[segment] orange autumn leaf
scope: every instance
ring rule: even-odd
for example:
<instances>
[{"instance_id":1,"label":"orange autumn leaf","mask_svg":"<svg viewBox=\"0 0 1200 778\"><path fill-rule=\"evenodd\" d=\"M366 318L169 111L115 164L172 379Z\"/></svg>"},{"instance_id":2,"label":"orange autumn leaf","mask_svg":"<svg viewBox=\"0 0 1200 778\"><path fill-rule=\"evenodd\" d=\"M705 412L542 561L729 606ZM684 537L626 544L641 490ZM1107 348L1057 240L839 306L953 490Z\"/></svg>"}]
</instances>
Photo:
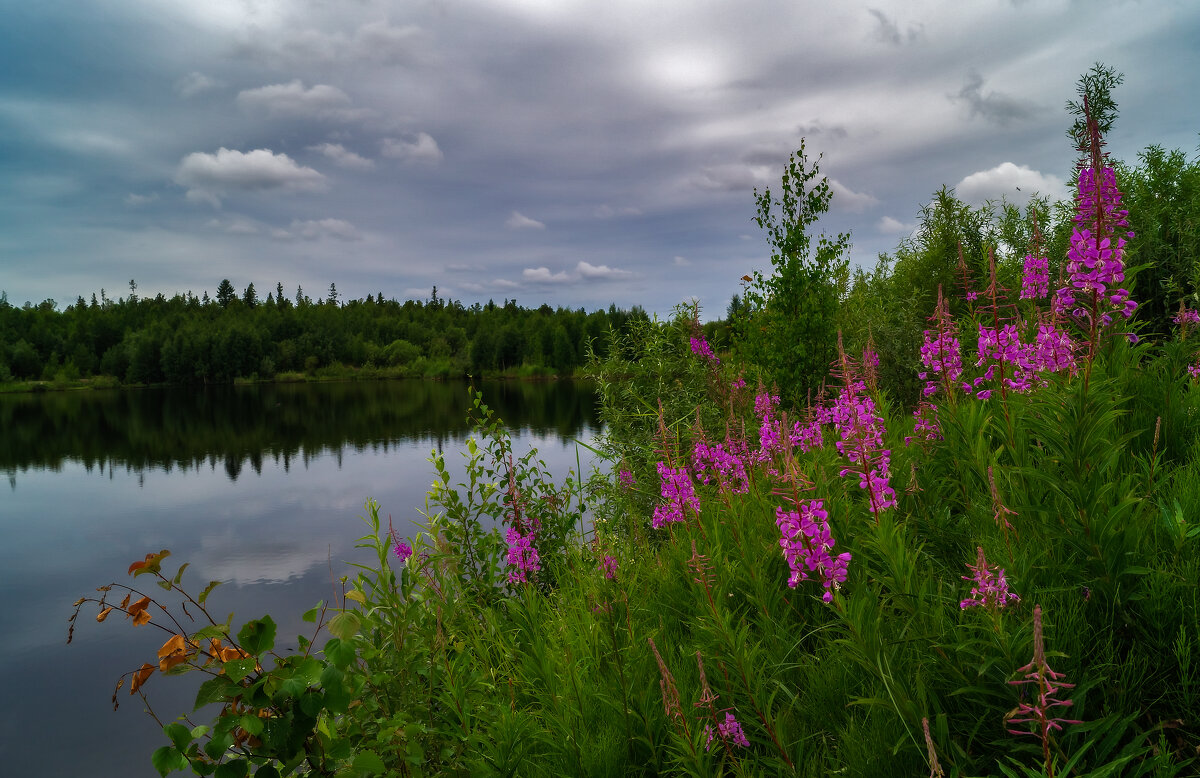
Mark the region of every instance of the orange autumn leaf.
<instances>
[{"instance_id":1,"label":"orange autumn leaf","mask_svg":"<svg viewBox=\"0 0 1200 778\"><path fill-rule=\"evenodd\" d=\"M100 611L96 617L96 622L103 622L114 608L111 606L109 606Z\"/></svg>"},{"instance_id":2,"label":"orange autumn leaf","mask_svg":"<svg viewBox=\"0 0 1200 778\"><path fill-rule=\"evenodd\" d=\"M175 634L158 650L157 654L160 659L169 656L178 652L185 652L185 637L181 634Z\"/></svg>"},{"instance_id":3,"label":"orange autumn leaf","mask_svg":"<svg viewBox=\"0 0 1200 778\"><path fill-rule=\"evenodd\" d=\"M133 617L133 626L141 626L151 621L151 614L146 610L141 610Z\"/></svg>"},{"instance_id":4,"label":"orange autumn leaf","mask_svg":"<svg viewBox=\"0 0 1200 778\"><path fill-rule=\"evenodd\" d=\"M120 608L124 610L128 607L130 600L131 594L127 593L125 597L121 603Z\"/></svg>"},{"instance_id":5,"label":"orange autumn leaf","mask_svg":"<svg viewBox=\"0 0 1200 778\"><path fill-rule=\"evenodd\" d=\"M133 673L130 691L130 695L134 694L146 681L152 674L156 668L152 665L148 663L144 663L141 668Z\"/></svg>"},{"instance_id":6,"label":"orange autumn leaf","mask_svg":"<svg viewBox=\"0 0 1200 778\"><path fill-rule=\"evenodd\" d=\"M147 609L151 601L149 596L145 596L140 599L128 607L126 611L127 615L132 616L134 626L139 626L149 622L151 619L150 613Z\"/></svg>"},{"instance_id":7,"label":"orange autumn leaf","mask_svg":"<svg viewBox=\"0 0 1200 778\"><path fill-rule=\"evenodd\" d=\"M187 661L187 657L186 653L181 652L160 659L159 664L159 669L164 673L181 664Z\"/></svg>"}]
</instances>

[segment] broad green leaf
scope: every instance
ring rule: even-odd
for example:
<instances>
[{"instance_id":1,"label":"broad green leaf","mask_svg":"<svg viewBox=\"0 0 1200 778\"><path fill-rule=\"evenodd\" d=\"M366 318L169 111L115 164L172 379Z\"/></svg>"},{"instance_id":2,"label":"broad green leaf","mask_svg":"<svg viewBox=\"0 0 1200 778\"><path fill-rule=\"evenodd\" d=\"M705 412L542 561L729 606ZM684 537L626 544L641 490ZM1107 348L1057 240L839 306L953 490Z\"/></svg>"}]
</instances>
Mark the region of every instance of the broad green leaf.
<instances>
[{"instance_id":1,"label":"broad green leaf","mask_svg":"<svg viewBox=\"0 0 1200 778\"><path fill-rule=\"evenodd\" d=\"M155 750L151 757L152 764L162 777L174 771L186 768L188 763L185 757L173 746L164 746Z\"/></svg>"},{"instance_id":2,"label":"broad green leaf","mask_svg":"<svg viewBox=\"0 0 1200 778\"><path fill-rule=\"evenodd\" d=\"M166 725L163 729L164 733L181 752L185 751L192 738L187 727L177 722Z\"/></svg>"},{"instance_id":3,"label":"broad green leaf","mask_svg":"<svg viewBox=\"0 0 1200 778\"><path fill-rule=\"evenodd\" d=\"M245 761L240 759L226 762L218 766L215 773L215 778L243 778L247 775L248 765Z\"/></svg>"},{"instance_id":4,"label":"broad green leaf","mask_svg":"<svg viewBox=\"0 0 1200 778\"><path fill-rule=\"evenodd\" d=\"M251 735L256 736L260 735L263 730L264 724L262 719L255 715L247 713L242 715L239 719L239 726Z\"/></svg>"},{"instance_id":5,"label":"broad green leaf","mask_svg":"<svg viewBox=\"0 0 1200 778\"><path fill-rule=\"evenodd\" d=\"M276 632L276 625L268 614L261 619L247 622L238 633L238 640L244 650L256 656L273 649Z\"/></svg>"},{"instance_id":6,"label":"broad green leaf","mask_svg":"<svg viewBox=\"0 0 1200 778\"><path fill-rule=\"evenodd\" d=\"M329 632L335 636L345 641L349 640L358 633L361 627L361 620L357 614L351 611L344 611L334 616L330 621L328 625Z\"/></svg>"},{"instance_id":7,"label":"broad green leaf","mask_svg":"<svg viewBox=\"0 0 1200 778\"><path fill-rule=\"evenodd\" d=\"M377 775L382 773L387 769L382 760L374 751L368 750L357 752L353 760L352 766L354 770L361 774Z\"/></svg>"},{"instance_id":8,"label":"broad green leaf","mask_svg":"<svg viewBox=\"0 0 1200 778\"><path fill-rule=\"evenodd\" d=\"M361 604L365 604L367 600L366 595L361 591L357 589L353 589L346 592L345 597L348 600L352 600Z\"/></svg>"},{"instance_id":9,"label":"broad green leaf","mask_svg":"<svg viewBox=\"0 0 1200 778\"><path fill-rule=\"evenodd\" d=\"M315 623L317 617L323 606L323 600L314 607L307 611L302 615L302 619L306 622L311 623Z\"/></svg>"},{"instance_id":10,"label":"broad green leaf","mask_svg":"<svg viewBox=\"0 0 1200 778\"><path fill-rule=\"evenodd\" d=\"M223 663L225 673L228 678L236 683L240 681L253 672L257 663L252 656L251 658L233 660Z\"/></svg>"}]
</instances>

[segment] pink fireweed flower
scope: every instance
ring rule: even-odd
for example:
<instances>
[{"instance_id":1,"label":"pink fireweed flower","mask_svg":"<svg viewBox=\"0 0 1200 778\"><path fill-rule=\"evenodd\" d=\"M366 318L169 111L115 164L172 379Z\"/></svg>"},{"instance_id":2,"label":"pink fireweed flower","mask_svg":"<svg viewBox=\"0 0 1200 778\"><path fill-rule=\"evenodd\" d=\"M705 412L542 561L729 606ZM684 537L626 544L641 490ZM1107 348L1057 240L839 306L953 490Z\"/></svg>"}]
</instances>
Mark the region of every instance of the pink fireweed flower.
<instances>
[{"instance_id":1,"label":"pink fireweed flower","mask_svg":"<svg viewBox=\"0 0 1200 778\"><path fill-rule=\"evenodd\" d=\"M1059 313L1070 313L1078 318L1090 319L1089 305L1095 304L1100 320L1091 325L1108 324L1111 320L1109 309L1128 319L1137 308L1126 289L1118 287L1125 281L1123 259L1126 237L1133 237L1133 232L1116 233L1128 226L1126 210L1121 207L1121 193L1117 187L1113 168L1102 166L1098 152L1094 152L1091 165L1080 170L1075 222L1066 258L1066 269L1070 276L1069 285L1057 290L1053 309ZM1081 292L1084 299L1077 301L1076 294Z\"/></svg>"},{"instance_id":2,"label":"pink fireweed flower","mask_svg":"<svg viewBox=\"0 0 1200 778\"><path fill-rule=\"evenodd\" d=\"M626 469L621 469L618 473L618 481L621 486L625 488L632 488L636 483L632 472Z\"/></svg>"},{"instance_id":3,"label":"pink fireweed flower","mask_svg":"<svg viewBox=\"0 0 1200 778\"><path fill-rule=\"evenodd\" d=\"M655 507L651 525L656 529L660 529L670 522L683 522L685 518L684 509L689 506L697 515L701 507L686 467L672 468L659 461L656 467L662 480L661 495L667 503Z\"/></svg>"},{"instance_id":4,"label":"pink fireweed flower","mask_svg":"<svg viewBox=\"0 0 1200 778\"><path fill-rule=\"evenodd\" d=\"M927 370L918 374L920 378L928 380L922 394L927 397L937 393L940 379L952 383L956 382L962 377L962 351L960 341L950 333L935 333L925 330L919 357Z\"/></svg>"},{"instance_id":5,"label":"pink fireweed flower","mask_svg":"<svg viewBox=\"0 0 1200 778\"><path fill-rule=\"evenodd\" d=\"M510 527L505 534L508 544L507 564L512 568L509 573L508 580L512 583L525 583L529 580L527 574L535 572L540 570L540 560L537 550L533 545L534 535L533 531L524 536L517 530Z\"/></svg>"},{"instance_id":6,"label":"pink fireweed flower","mask_svg":"<svg viewBox=\"0 0 1200 778\"><path fill-rule=\"evenodd\" d=\"M605 554L600 562L599 569L604 575L605 579L615 579L618 566L618 560L613 556Z\"/></svg>"},{"instance_id":7,"label":"pink fireweed flower","mask_svg":"<svg viewBox=\"0 0 1200 778\"><path fill-rule=\"evenodd\" d=\"M797 503L798 511L785 511L781 508L776 508L777 524L781 533L780 545L791 572L788 582L789 588L795 588L801 581L809 579L809 573L817 573L825 590L822 599L826 602L831 602L833 598L832 591L846 580L848 564L852 557L848 551L834 557L829 553L836 541L832 538L827 520L828 516L820 499Z\"/></svg>"},{"instance_id":8,"label":"pink fireweed flower","mask_svg":"<svg viewBox=\"0 0 1200 778\"><path fill-rule=\"evenodd\" d=\"M715 362L719 362L718 357L714 354L706 340L702 337L699 338L693 337L689 339L692 352L698 355L709 359Z\"/></svg>"},{"instance_id":9,"label":"pink fireweed flower","mask_svg":"<svg viewBox=\"0 0 1200 778\"><path fill-rule=\"evenodd\" d=\"M1044 324L1039 326L1035 341L1032 361L1036 364L1038 370L1044 372L1072 371L1075 367L1076 344L1072 341L1068 332L1057 329L1053 324Z\"/></svg>"},{"instance_id":10,"label":"pink fireweed flower","mask_svg":"<svg viewBox=\"0 0 1200 778\"><path fill-rule=\"evenodd\" d=\"M404 541L398 541L393 548L393 552L399 559L402 564L414 553L411 545Z\"/></svg>"},{"instance_id":11,"label":"pink fireweed flower","mask_svg":"<svg viewBox=\"0 0 1200 778\"><path fill-rule=\"evenodd\" d=\"M807 452L820 449L824 444L820 420L815 418L807 424L795 423L790 438L791 445L798 448L803 452Z\"/></svg>"},{"instance_id":12,"label":"pink fireweed flower","mask_svg":"<svg viewBox=\"0 0 1200 778\"><path fill-rule=\"evenodd\" d=\"M710 472L715 475L723 490L728 485L734 493L744 494L748 492L748 481L745 465L741 458L726 450L723 444L709 445L703 441L698 441L694 447L693 460L699 481L706 484L710 483Z\"/></svg>"},{"instance_id":13,"label":"pink fireweed flower","mask_svg":"<svg viewBox=\"0 0 1200 778\"><path fill-rule=\"evenodd\" d=\"M1025 256L1022 281L1022 287L1019 297L1021 299L1043 299L1047 297L1049 292L1049 281L1048 258L1031 255Z\"/></svg>"},{"instance_id":14,"label":"pink fireweed flower","mask_svg":"<svg viewBox=\"0 0 1200 778\"><path fill-rule=\"evenodd\" d=\"M1020 600L1018 595L1009 591L1004 568L989 566L982 547L978 547L977 565L966 565L973 572L973 576L962 576L963 580L973 581L969 597L960 602L960 609L972 607L984 607L994 611Z\"/></svg>"},{"instance_id":15,"label":"pink fireweed flower","mask_svg":"<svg viewBox=\"0 0 1200 778\"><path fill-rule=\"evenodd\" d=\"M1082 721L1058 718L1051 715L1052 708L1069 707L1073 704L1072 700L1062 700L1055 697L1060 689L1073 688L1074 684L1063 682L1064 674L1053 671L1048 665L1045 658L1041 608L1038 604L1034 609L1034 656L1030 663L1018 670L1025 677L1008 683L1012 685L1033 685L1035 698L1031 702L1021 701L1016 708L1005 716L1006 724L1031 723L1035 725L1034 731L1008 729L1011 734L1038 736L1042 741L1046 765L1050 764L1049 739L1051 730L1061 730L1063 724L1078 724Z\"/></svg>"},{"instance_id":16,"label":"pink fireweed flower","mask_svg":"<svg viewBox=\"0 0 1200 778\"><path fill-rule=\"evenodd\" d=\"M913 413L914 421L914 435L903 438L907 447L915 439L921 442L931 442L943 439L940 430L938 418L937 406L922 399Z\"/></svg>"},{"instance_id":17,"label":"pink fireweed flower","mask_svg":"<svg viewBox=\"0 0 1200 778\"><path fill-rule=\"evenodd\" d=\"M1183 308L1179 312L1172 320L1176 325L1193 324L1200 324L1200 311Z\"/></svg>"},{"instance_id":18,"label":"pink fireweed flower","mask_svg":"<svg viewBox=\"0 0 1200 778\"><path fill-rule=\"evenodd\" d=\"M889 473L890 451L883 448L883 419L876 414L874 401L868 396L860 394L864 388L860 382L851 382L838 394L833 407L833 422L841 439L835 443L836 449L854 465L840 470L840 476L855 472L860 478L860 487L869 493L869 510L876 515L880 512L896 505L895 493L889 484Z\"/></svg>"},{"instance_id":19,"label":"pink fireweed flower","mask_svg":"<svg viewBox=\"0 0 1200 778\"><path fill-rule=\"evenodd\" d=\"M740 724L732 712L727 711L725 715L725 721L717 724L715 735L720 737L722 741L746 748L750 745ZM714 737L714 732L710 724L705 726L706 740L705 750L709 751Z\"/></svg>"}]
</instances>

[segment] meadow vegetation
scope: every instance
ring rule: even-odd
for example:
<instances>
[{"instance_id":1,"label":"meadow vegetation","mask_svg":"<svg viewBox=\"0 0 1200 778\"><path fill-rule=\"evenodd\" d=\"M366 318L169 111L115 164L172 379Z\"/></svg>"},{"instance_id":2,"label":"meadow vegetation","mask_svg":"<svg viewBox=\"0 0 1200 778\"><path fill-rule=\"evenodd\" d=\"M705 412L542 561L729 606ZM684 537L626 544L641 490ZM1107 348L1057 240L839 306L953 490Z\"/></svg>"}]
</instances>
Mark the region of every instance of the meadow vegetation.
<instances>
[{"instance_id":1,"label":"meadow vegetation","mask_svg":"<svg viewBox=\"0 0 1200 778\"><path fill-rule=\"evenodd\" d=\"M608 472L556 482L534 453L517 458L505 428L480 395L473 396L464 478L456 483L440 455L417 537L397 537L368 502L361 544L375 559L344 580L336 599L308 612L314 630L290 653L278 650L270 616L236 626L206 613L204 592L193 596L162 551L133 563L132 576L76 603L163 633L158 655L121 679L143 698L161 674L204 673L194 717L163 722L167 742L153 757L158 770L213 775L536 775L1193 776L1200 765L1200 439L1197 344L1195 200L1171 205L1123 184L1137 178L1102 153L1116 75L1099 65L1081 79L1072 136L1080 152L1076 201L1058 223L1046 203L979 211L939 191L914 235L873 271L850 277L838 257L842 238L803 240L829 193L802 151L793 158L779 200L762 192L759 209L774 249L774 275L749 277L728 345L707 339L692 306L668 320L634 320L589 362L601 390ZM1147 172L1145 180L1195 187L1195 166L1151 150L1144 170L1182 164L1180 176ZM792 360L761 356L786 345L795 359L831 362L796 376ZM1159 216L1137 213L1134 203L1152 200ZM165 593L136 588L152 578Z\"/></svg>"}]
</instances>

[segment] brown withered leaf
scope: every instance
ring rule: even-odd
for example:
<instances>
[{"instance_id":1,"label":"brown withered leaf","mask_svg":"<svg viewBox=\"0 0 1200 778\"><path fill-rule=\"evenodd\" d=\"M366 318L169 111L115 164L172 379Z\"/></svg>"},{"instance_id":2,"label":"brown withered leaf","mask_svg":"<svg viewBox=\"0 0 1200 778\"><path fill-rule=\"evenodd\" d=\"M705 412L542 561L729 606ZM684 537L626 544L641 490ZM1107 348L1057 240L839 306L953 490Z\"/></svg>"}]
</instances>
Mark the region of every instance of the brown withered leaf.
<instances>
[{"instance_id":1,"label":"brown withered leaf","mask_svg":"<svg viewBox=\"0 0 1200 778\"><path fill-rule=\"evenodd\" d=\"M81 605L82 603L86 601L86 597L81 597L73 603L73 607L77 607Z\"/></svg>"},{"instance_id":2,"label":"brown withered leaf","mask_svg":"<svg viewBox=\"0 0 1200 778\"><path fill-rule=\"evenodd\" d=\"M155 666L148 663L144 663L141 668L133 673L130 691L130 695L134 694L142 686L155 670Z\"/></svg>"},{"instance_id":3,"label":"brown withered leaf","mask_svg":"<svg viewBox=\"0 0 1200 778\"><path fill-rule=\"evenodd\" d=\"M120 606L122 609L126 609L130 602L131 594L127 593L125 597L122 601Z\"/></svg>"},{"instance_id":4,"label":"brown withered leaf","mask_svg":"<svg viewBox=\"0 0 1200 778\"><path fill-rule=\"evenodd\" d=\"M175 634L156 652L160 659L169 656L178 652L186 652L186 643L183 634Z\"/></svg>"},{"instance_id":5,"label":"brown withered leaf","mask_svg":"<svg viewBox=\"0 0 1200 778\"><path fill-rule=\"evenodd\" d=\"M159 669L164 673L177 666L187 661L187 655L184 651L161 658L159 662Z\"/></svg>"},{"instance_id":6,"label":"brown withered leaf","mask_svg":"<svg viewBox=\"0 0 1200 778\"><path fill-rule=\"evenodd\" d=\"M148 610L140 610L133 616L133 626L141 626L151 621L151 615Z\"/></svg>"},{"instance_id":7,"label":"brown withered leaf","mask_svg":"<svg viewBox=\"0 0 1200 778\"><path fill-rule=\"evenodd\" d=\"M134 625L139 626L150 621L150 615L147 609L151 601L149 596L144 596L126 609L127 616L132 616Z\"/></svg>"},{"instance_id":8,"label":"brown withered leaf","mask_svg":"<svg viewBox=\"0 0 1200 778\"><path fill-rule=\"evenodd\" d=\"M108 616L114 608L111 606L105 608L97 614L96 619L97 622L101 622L105 621Z\"/></svg>"}]
</instances>

